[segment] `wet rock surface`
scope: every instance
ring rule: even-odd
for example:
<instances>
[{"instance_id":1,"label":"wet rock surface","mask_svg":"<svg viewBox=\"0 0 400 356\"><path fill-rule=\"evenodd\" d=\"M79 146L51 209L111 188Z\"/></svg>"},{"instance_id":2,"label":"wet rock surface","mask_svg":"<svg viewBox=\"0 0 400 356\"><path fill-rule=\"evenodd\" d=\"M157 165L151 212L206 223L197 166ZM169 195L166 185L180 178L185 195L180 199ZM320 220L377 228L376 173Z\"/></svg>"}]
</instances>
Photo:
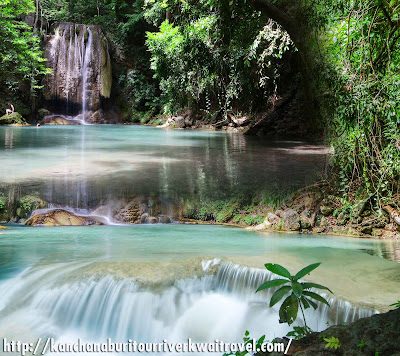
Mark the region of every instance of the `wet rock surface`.
<instances>
[{"instance_id":1,"label":"wet rock surface","mask_svg":"<svg viewBox=\"0 0 400 356\"><path fill-rule=\"evenodd\" d=\"M46 116L40 123L40 125L79 125L81 124L78 120L68 119L62 116Z\"/></svg>"},{"instance_id":2,"label":"wet rock surface","mask_svg":"<svg viewBox=\"0 0 400 356\"><path fill-rule=\"evenodd\" d=\"M97 225L101 225L103 224L94 219L90 217L79 216L72 213L68 211L60 209L50 211L43 213L39 213L34 215L25 222L25 225L32 226L80 226Z\"/></svg>"}]
</instances>

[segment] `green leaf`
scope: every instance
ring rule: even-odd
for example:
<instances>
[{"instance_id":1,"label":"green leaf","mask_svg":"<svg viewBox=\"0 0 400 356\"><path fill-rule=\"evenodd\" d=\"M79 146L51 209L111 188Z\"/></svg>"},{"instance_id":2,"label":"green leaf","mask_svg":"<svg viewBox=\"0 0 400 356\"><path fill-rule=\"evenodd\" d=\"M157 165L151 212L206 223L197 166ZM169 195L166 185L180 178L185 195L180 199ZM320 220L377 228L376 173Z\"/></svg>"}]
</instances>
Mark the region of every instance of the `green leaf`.
<instances>
[{"instance_id":1,"label":"green leaf","mask_svg":"<svg viewBox=\"0 0 400 356\"><path fill-rule=\"evenodd\" d=\"M329 288L319 284L314 283L310 283L306 282L308 283L302 283L303 288L304 290L313 288L318 289L320 289L327 290L333 294L333 293Z\"/></svg>"},{"instance_id":2,"label":"green leaf","mask_svg":"<svg viewBox=\"0 0 400 356\"><path fill-rule=\"evenodd\" d=\"M315 309L319 308L318 307L318 306L315 302L310 299L304 297L304 299L306 299L309 304Z\"/></svg>"},{"instance_id":3,"label":"green leaf","mask_svg":"<svg viewBox=\"0 0 400 356\"><path fill-rule=\"evenodd\" d=\"M310 304L307 299L303 296L302 296L300 300L301 300L301 302L306 310L307 309L310 307Z\"/></svg>"},{"instance_id":4,"label":"green leaf","mask_svg":"<svg viewBox=\"0 0 400 356\"><path fill-rule=\"evenodd\" d=\"M278 264L274 264L268 263L269 264L265 264L265 268L271 272L289 279L292 277L290 273L287 269L282 266Z\"/></svg>"},{"instance_id":5,"label":"green leaf","mask_svg":"<svg viewBox=\"0 0 400 356\"><path fill-rule=\"evenodd\" d=\"M281 285L288 283L289 281L285 279L277 279L269 281L268 281L264 283L257 289L256 293L262 290L263 290L280 286Z\"/></svg>"},{"instance_id":6,"label":"green leaf","mask_svg":"<svg viewBox=\"0 0 400 356\"><path fill-rule=\"evenodd\" d=\"M322 263L314 263L316 264L312 264L306 267L301 270L294 276L294 280L296 280L296 281L301 278L308 274L318 267Z\"/></svg>"},{"instance_id":7,"label":"green leaf","mask_svg":"<svg viewBox=\"0 0 400 356\"><path fill-rule=\"evenodd\" d=\"M280 323L288 323L288 325L290 325L296 320L298 312L299 304L299 302L297 298L292 294L290 296L286 298L284 302L283 302L279 311Z\"/></svg>"},{"instance_id":8,"label":"green leaf","mask_svg":"<svg viewBox=\"0 0 400 356\"><path fill-rule=\"evenodd\" d=\"M303 294L325 304L328 306L330 306L328 301L324 298L318 294L317 294L313 292L308 291L304 291Z\"/></svg>"},{"instance_id":9,"label":"green leaf","mask_svg":"<svg viewBox=\"0 0 400 356\"><path fill-rule=\"evenodd\" d=\"M293 281L292 286L293 292L296 297L299 298L301 297L303 290L303 288L301 284L302 283L294 282Z\"/></svg>"},{"instance_id":10,"label":"green leaf","mask_svg":"<svg viewBox=\"0 0 400 356\"><path fill-rule=\"evenodd\" d=\"M271 298L270 303L270 307L272 307L276 304L282 299L284 295L291 291L291 286L283 286L275 292Z\"/></svg>"}]
</instances>

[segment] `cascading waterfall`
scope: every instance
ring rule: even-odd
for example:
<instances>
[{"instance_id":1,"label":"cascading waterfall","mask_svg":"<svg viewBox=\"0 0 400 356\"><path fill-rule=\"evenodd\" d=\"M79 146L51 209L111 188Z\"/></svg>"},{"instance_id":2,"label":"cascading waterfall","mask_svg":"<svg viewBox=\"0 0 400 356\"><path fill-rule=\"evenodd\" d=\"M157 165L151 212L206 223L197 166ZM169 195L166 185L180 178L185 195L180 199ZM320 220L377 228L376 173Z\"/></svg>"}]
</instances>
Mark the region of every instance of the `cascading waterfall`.
<instances>
[{"instance_id":1,"label":"cascading waterfall","mask_svg":"<svg viewBox=\"0 0 400 356\"><path fill-rule=\"evenodd\" d=\"M87 109L87 104L88 100L87 99L88 92L87 87L88 83L88 79L90 79L90 72L89 74L92 49L92 45L93 41L92 37L92 32L88 26L88 35L87 44L86 48L84 52L84 57L82 69L83 86L82 95L82 111L83 123L86 123ZM85 40L83 36L82 41L83 41L82 48L85 48L84 43ZM90 98L89 102L91 102Z\"/></svg>"},{"instance_id":2,"label":"cascading waterfall","mask_svg":"<svg viewBox=\"0 0 400 356\"><path fill-rule=\"evenodd\" d=\"M239 342L247 329L257 338L266 333L268 339L284 335L291 329L287 325L278 323L278 307L269 308L266 302L271 296L272 291L264 291L255 295L254 291L257 286L273 276L269 272L224 262L219 268L216 275L204 275L204 277L179 280L168 286L144 284L132 278L117 278L110 275L89 276L82 272L82 266L64 264L40 267L24 271L1 286L7 292L2 295L0 301L0 320L18 319L18 315L25 315L21 322L29 321L30 325L24 326L36 332L38 337L55 337L59 341L75 340L80 337L88 341L104 342L109 337L116 341L125 342L130 338L141 342L161 342L165 339L171 342L186 341L188 337L197 342L212 342L216 339L232 342ZM312 330L323 330L327 323L348 322L372 315L375 311L359 308L348 303L329 298L333 309L329 310L321 306L315 311L307 311L307 318ZM0 323L0 332L6 326Z\"/></svg>"},{"instance_id":3,"label":"cascading waterfall","mask_svg":"<svg viewBox=\"0 0 400 356\"><path fill-rule=\"evenodd\" d=\"M111 70L111 61L107 42L98 26L69 23L59 23L54 28L54 34L49 38L46 53L48 66L54 72L46 77L45 90L45 98L47 107L53 112L53 116L60 116L85 123L99 123L115 121L115 113L105 109L104 105L111 96L112 75Z\"/></svg>"}]
</instances>

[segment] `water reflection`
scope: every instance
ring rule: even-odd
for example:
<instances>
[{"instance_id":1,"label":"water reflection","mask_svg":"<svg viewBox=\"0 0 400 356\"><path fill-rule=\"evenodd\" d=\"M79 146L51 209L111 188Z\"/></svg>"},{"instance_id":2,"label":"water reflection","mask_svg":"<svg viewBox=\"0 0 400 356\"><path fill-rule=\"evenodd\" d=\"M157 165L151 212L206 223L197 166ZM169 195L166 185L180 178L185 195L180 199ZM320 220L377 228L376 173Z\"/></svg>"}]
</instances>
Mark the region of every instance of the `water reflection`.
<instances>
[{"instance_id":1,"label":"water reflection","mask_svg":"<svg viewBox=\"0 0 400 356\"><path fill-rule=\"evenodd\" d=\"M239 192L294 190L320 177L323 168L326 149L316 146L304 146L304 143L267 141L263 139L219 132L163 130L146 126L102 126L42 127L39 131L35 128L0 128L0 139L4 140L8 154L0 154L0 163L3 168L0 174L0 183L4 190L12 183L20 186L22 194L38 194L50 202L83 208L92 206L103 199L113 197L130 197L140 195L149 195L173 198L197 194L204 196L223 198Z\"/></svg>"}]
</instances>

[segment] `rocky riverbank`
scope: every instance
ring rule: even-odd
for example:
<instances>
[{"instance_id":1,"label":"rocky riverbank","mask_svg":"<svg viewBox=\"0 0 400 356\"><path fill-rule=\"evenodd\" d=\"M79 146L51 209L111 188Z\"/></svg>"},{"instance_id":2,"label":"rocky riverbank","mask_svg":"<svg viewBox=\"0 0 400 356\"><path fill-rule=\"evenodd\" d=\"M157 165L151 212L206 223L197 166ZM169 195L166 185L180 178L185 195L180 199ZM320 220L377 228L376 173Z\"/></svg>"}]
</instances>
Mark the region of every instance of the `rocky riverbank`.
<instances>
[{"instance_id":1,"label":"rocky riverbank","mask_svg":"<svg viewBox=\"0 0 400 356\"><path fill-rule=\"evenodd\" d=\"M319 183L301 190L292 195L285 198L266 201L251 202L251 199L233 198L225 201L221 200L214 200L198 201L194 198L189 200L167 201L154 197L136 197L129 200L115 200L103 202L91 210L90 217L93 221L89 222L85 217L80 218L78 213L71 211L63 212L62 207L54 207L50 215L48 210L41 212L40 209L48 208L50 204L37 196L24 196L19 199L11 201L6 197L0 197L0 223L14 222L25 223L35 210L35 219L31 218L27 224L56 226L63 225L63 221L72 221L68 215L78 215L72 219L75 223L80 222L84 225L97 223L106 224L111 221L116 223L129 224L146 224L180 222L193 223L214 223L234 225L258 231L264 231L324 234L369 238L396 239L400 238L400 222L398 210L400 196L395 196L392 201L387 203L379 213L374 209L372 198L363 192L351 200L346 200L332 193L332 189L327 184ZM57 220L53 215L57 212Z\"/></svg>"},{"instance_id":2,"label":"rocky riverbank","mask_svg":"<svg viewBox=\"0 0 400 356\"><path fill-rule=\"evenodd\" d=\"M399 355L400 351L400 309L396 309L383 314L378 314L368 318L361 319L349 325L339 325L333 326L319 333L313 333L306 337L299 340L293 340L287 354L299 356L321 356L332 355L355 356L369 355L384 356ZM332 340L337 345L337 349L328 346L328 340ZM276 339L277 342L283 342L286 346L290 340L286 339ZM268 353L268 355L276 356L281 355L281 353ZM259 352L257 356L262 356L267 355Z\"/></svg>"},{"instance_id":3,"label":"rocky riverbank","mask_svg":"<svg viewBox=\"0 0 400 356\"><path fill-rule=\"evenodd\" d=\"M400 222L398 208L400 204L400 196L398 195L384 205L380 211L376 209L372 195L368 194L366 190L360 189L354 197L346 199L334 194L333 189L327 184L317 184L298 192L276 209L268 212L264 221L253 228L256 230L279 231L325 234L360 237L391 238L400 238Z\"/></svg>"}]
</instances>

